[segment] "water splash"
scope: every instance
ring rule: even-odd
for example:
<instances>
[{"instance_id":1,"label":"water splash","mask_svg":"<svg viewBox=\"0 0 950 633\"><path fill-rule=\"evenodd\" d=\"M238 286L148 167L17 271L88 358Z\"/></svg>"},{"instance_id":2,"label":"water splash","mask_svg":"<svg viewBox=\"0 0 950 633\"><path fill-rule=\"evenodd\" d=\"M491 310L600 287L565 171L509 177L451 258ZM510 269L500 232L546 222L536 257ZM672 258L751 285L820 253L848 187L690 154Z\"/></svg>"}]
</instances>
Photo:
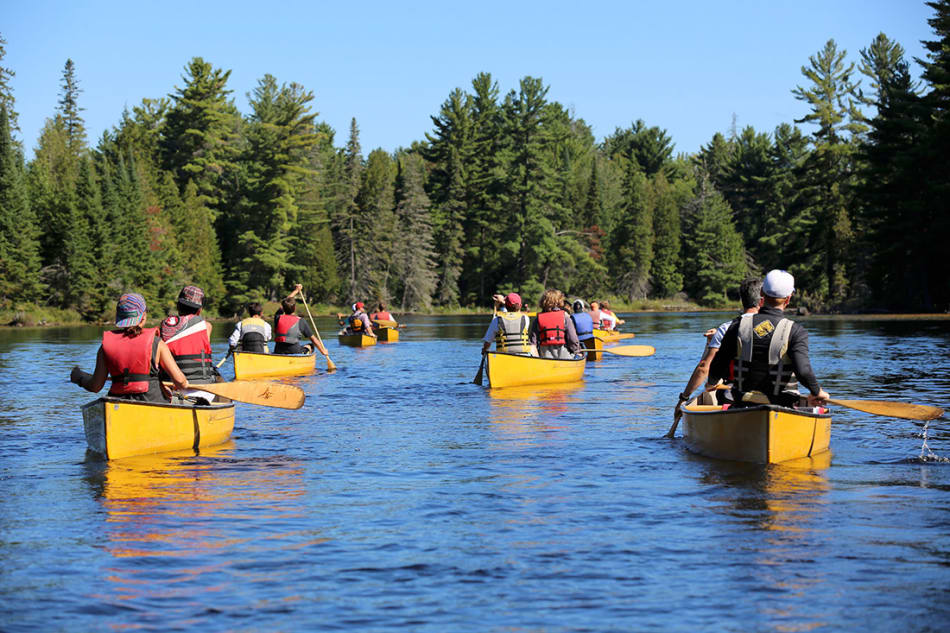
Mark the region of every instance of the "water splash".
<instances>
[{"instance_id":1,"label":"water splash","mask_svg":"<svg viewBox=\"0 0 950 633\"><path fill-rule=\"evenodd\" d=\"M922 444L919 459L923 462L935 462L946 463L950 462L950 458L938 456L930 449L928 442L928 435L929 421L925 421L922 433Z\"/></svg>"}]
</instances>

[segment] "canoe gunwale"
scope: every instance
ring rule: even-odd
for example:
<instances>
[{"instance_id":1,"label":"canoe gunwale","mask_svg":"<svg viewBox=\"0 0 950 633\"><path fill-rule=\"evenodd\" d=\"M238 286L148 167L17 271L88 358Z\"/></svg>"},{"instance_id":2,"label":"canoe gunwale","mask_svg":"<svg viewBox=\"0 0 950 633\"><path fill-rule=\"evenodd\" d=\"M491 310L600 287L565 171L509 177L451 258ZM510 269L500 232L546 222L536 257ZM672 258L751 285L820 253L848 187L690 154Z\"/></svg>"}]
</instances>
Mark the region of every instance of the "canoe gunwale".
<instances>
[{"instance_id":1,"label":"canoe gunwale","mask_svg":"<svg viewBox=\"0 0 950 633\"><path fill-rule=\"evenodd\" d=\"M695 405L695 399L684 405L682 409L694 416L719 415L732 413L762 411L768 411L786 413L807 417L818 418L832 418L832 412L822 413L818 413L771 404L761 404L752 406L740 407L732 407L724 410L720 408L712 409L696 409L695 406L711 406L709 405Z\"/></svg>"},{"instance_id":2,"label":"canoe gunwale","mask_svg":"<svg viewBox=\"0 0 950 633\"><path fill-rule=\"evenodd\" d=\"M231 408L235 406L233 401L229 402L212 403L208 405L184 404L179 404L168 402L152 402L138 401L121 398L103 396L81 406L81 410L101 403L109 403L133 405L178 409L182 409L213 410ZM192 385L196 389L200 389L200 385Z\"/></svg>"}]
</instances>

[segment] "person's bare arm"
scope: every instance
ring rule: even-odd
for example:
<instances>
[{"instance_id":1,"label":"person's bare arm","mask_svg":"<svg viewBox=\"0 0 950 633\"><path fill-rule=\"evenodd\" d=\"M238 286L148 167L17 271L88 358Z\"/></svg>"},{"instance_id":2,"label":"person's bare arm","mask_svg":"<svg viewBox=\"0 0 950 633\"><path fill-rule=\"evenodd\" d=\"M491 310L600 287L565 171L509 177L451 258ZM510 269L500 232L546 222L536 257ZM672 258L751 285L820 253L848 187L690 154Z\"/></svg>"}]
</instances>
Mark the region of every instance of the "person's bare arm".
<instances>
[{"instance_id":1,"label":"person's bare arm","mask_svg":"<svg viewBox=\"0 0 950 633\"><path fill-rule=\"evenodd\" d=\"M319 339L315 335L311 335L309 339L316 349L320 351L324 356L328 356L328 351Z\"/></svg>"},{"instance_id":2,"label":"person's bare arm","mask_svg":"<svg viewBox=\"0 0 950 633\"><path fill-rule=\"evenodd\" d=\"M294 290L283 300L293 299L294 298L301 292L302 288L302 284L295 284Z\"/></svg>"},{"instance_id":3,"label":"person's bare arm","mask_svg":"<svg viewBox=\"0 0 950 633\"><path fill-rule=\"evenodd\" d=\"M88 391L95 393L102 389L108 377L108 372L102 347L98 350L94 373L90 374L81 370L77 365L71 370L70 381L78 385Z\"/></svg>"}]
</instances>

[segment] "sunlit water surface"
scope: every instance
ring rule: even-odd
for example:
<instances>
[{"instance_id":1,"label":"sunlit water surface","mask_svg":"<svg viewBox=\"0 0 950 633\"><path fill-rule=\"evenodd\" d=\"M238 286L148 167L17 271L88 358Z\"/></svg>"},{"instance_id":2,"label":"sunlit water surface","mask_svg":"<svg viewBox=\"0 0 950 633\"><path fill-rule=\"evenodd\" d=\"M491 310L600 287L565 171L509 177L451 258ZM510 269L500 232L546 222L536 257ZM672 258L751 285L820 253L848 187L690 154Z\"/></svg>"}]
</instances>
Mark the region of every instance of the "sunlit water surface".
<instances>
[{"instance_id":1,"label":"sunlit water surface","mask_svg":"<svg viewBox=\"0 0 950 633\"><path fill-rule=\"evenodd\" d=\"M607 357L589 368L582 384L560 388L496 391L473 385L485 317L409 317L400 342L364 350L337 346L331 319L318 320L339 371L288 380L307 391L305 408L291 412L239 404L233 441L210 450L104 462L87 455L79 407L94 398L66 381L73 363L91 371L99 339L97 328L0 331L0 630L5 631L541 631L947 631L950 627L950 463L950 425L942 419L924 424L835 409L831 454L794 464L767 467L710 460L687 453L680 439L664 440L676 398L702 350L702 331L730 316L723 314L627 315L625 328L658 350L652 358ZM802 319L811 334L813 364L825 389L840 398L896 399L947 406L950 399L950 321L845 320ZM216 326L215 356L223 355L230 324Z\"/></svg>"}]
</instances>

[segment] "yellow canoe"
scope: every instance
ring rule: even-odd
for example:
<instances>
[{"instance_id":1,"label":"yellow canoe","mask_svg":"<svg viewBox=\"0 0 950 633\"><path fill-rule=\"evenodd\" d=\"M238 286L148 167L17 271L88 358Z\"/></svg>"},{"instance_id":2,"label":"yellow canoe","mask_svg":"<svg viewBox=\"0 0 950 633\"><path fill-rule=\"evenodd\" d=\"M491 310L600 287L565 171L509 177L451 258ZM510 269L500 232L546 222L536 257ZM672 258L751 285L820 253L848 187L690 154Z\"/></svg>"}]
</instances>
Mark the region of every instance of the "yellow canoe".
<instances>
[{"instance_id":1,"label":"yellow canoe","mask_svg":"<svg viewBox=\"0 0 950 633\"><path fill-rule=\"evenodd\" d=\"M583 357L578 360L568 360L550 359L499 352L488 352L486 362L488 380L492 388L567 383L582 380L587 358Z\"/></svg>"},{"instance_id":2,"label":"yellow canoe","mask_svg":"<svg viewBox=\"0 0 950 633\"><path fill-rule=\"evenodd\" d=\"M373 346L377 344L377 339L373 337L363 334L355 334L349 335L339 334L338 337L339 344L357 347L362 347Z\"/></svg>"},{"instance_id":3,"label":"yellow canoe","mask_svg":"<svg viewBox=\"0 0 950 633\"><path fill-rule=\"evenodd\" d=\"M307 375L315 370L316 354L312 353L308 355L292 355L246 352L234 352L234 368L236 380L244 380L283 376Z\"/></svg>"},{"instance_id":4,"label":"yellow canoe","mask_svg":"<svg viewBox=\"0 0 950 633\"><path fill-rule=\"evenodd\" d=\"M698 405L694 400L683 406L684 440L687 448L693 452L718 459L766 464L813 456L829 450L832 414L787 408L774 405L761 405L723 410L719 405Z\"/></svg>"},{"instance_id":5,"label":"yellow canoe","mask_svg":"<svg viewBox=\"0 0 950 633\"><path fill-rule=\"evenodd\" d=\"M391 327L383 327L379 328L375 328L374 330L377 336L379 342L398 342L399 338L399 333L398 329Z\"/></svg>"},{"instance_id":6,"label":"yellow canoe","mask_svg":"<svg viewBox=\"0 0 950 633\"><path fill-rule=\"evenodd\" d=\"M230 402L201 406L138 402L115 398L104 397L84 405L82 411L85 433L89 449L111 460L134 456L188 449L195 450L224 443L230 438L234 425L234 404Z\"/></svg>"},{"instance_id":7,"label":"yellow canoe","mask_svg":"<svg viewBox=\"0 0 950 633\"><path fill-rule=\"evenodd\" d=\"M606 343L614 343L621 340L625 340L634 338L634 333L622 332L615 330L605 330L594 328L593 333L595 337Z\"/></svg>"},{"instance_id":8,"label":"yellow canoe","mask_svg":"<svg viewBox=\"0 0 950 633\"><path fill-rule=\"evenodd\" d=\"M582 342L587 349L594 350L602 350L604 347L604 342L596 337L592 337L583 341ZM587 353L587 359L590 361L600 361L603 356L603 351L595 351L597 352Z\"/></svg>"}]
</instances>

